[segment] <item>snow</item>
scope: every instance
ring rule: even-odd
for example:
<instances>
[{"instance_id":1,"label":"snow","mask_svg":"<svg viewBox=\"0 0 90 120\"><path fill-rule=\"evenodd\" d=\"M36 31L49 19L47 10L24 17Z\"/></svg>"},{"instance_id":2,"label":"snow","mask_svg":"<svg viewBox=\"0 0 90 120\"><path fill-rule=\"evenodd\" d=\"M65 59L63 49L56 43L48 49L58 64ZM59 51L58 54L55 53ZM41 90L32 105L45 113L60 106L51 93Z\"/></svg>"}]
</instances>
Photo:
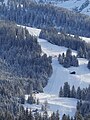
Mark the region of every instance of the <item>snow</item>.
<instances>
[{"instance_id":1,"label":"snow","mask_svg":"<svg viewBox=\"0 0 90 120\"><path fill-rule=\"evenodd\" d=\"M76 99L66 98L60 98L55 95L47 94L48 93L44 94L46 93L40 93L35 96L38 98L39 98L41 103L44 103L45 100L47 100L49 105L49 112L50 110L52 114L52 111L57 112L55 111L59 110L60 116L61 116L66 113L68 115L69 113L70 116L74 116L76 107L77 100Z\"/></svg>"},{"instance_id":2,"label":"snow","mask_svg":"<svg viewBox=\"0 0 90 120\"><path fill-rule=\"evenodd\" d=\"M90 43L90 38L84 37L82 37L80 36L81 39L87 43Z\"/></svg>"},{"instance_id":3,"label":"snow","mask_svg":"<svg viewBox=\"0 0 90 120\"><path fill-rule=\"evenodd\" d=\"M41 31L41 29L34 28L30 27L23 26L21 25L17 25L17 26L25 28L26 27L31 35L33 36L37 36L38 37Z\"/></svg>"},{"instance_id":4,"label":"snow","mask_svg":"<svg viewBox=\"0 0 90 120\"><path fill-rule=\"evenodd\" d=\"M46 40L38 38L38 41L41 46L43 52L47 54L47 56L52 56L53 57L58 56L61 52L61 54L66 52L67 48L65 47L61 47L50 43ZM73 55L76 55L76 51L73 51Z\"/></svg>"},{"instance_id":5,"label":"snow","mask_svg":"<svg viewBox=\"0 0 90 120\"><path fill-rule=\"evenodd\" d=\"M45 40L41 39L38 39L39 44L41 45L42 51L48 55L48 56L52 56L53 58L52 66L53 68L53 73L50 79L49 80L48 84L45 88L45 90L44 88L45 93L54 94L58 95L60 87L61 85L62 87L64 83L67 82L71 85L69 86L75 85L76 89L79 85L82 88L87 87L90 82L90 72L87 67L88 60L81 58L83 59L79 58L78 61L79 59L79 67L75 67L65 68L61 65L59 64L56 56L60 55L59 54L64 52L65 53L67 49L67 48L55 45L54 45L50 43ZM70 71L76 71L76 75L72 75L71 76ZM76 55L76 51L72 51L74 55Z\"/></svg>"},{"instance_id":6,"label":"snow","mask_svg":"<svg viewBox=\"0 0 90 120\"><path fill-rule=\"evenodd\" d=\"M86 37L79 36L79 38L87 43L90 43L90 38ZM66 34L71 36L74 37L74 35L72 34ZM60 33L61 32L57 33L60 34Z\"/></svg>"},{"instance_id":7,"label":"snow","mask_svg":"<svg viewBox=\"0 0 90 120\"><path fill-rule=\"evenodd\" d=\"M39 35L41 31L41 29L33 28L31 27L22 26L22 25L16 25L20 27L20 26L24 28L26 27L31 35L39 37ZM53 49L52 54L54 50L56 55L56 51L58 52L58 51L62 51L63 48L65 52L68 49L64 47L62 47L62 49L60 49L60 47L57 46L57 47L54 47L54 49ZM79 36L84 41L88 43L90 42L90 38ZM45 46L45 43L46 43L46 46L49 46L50 45L50 43L47 44L46 40L43 40L43 42L45 42L43 48L45 48L44 46ZM42 41L42 40L38 39L38 42ZM70 34L73 37L75 36ZM59 48L56 50L56 48ZM43 51L46 51L46 50L43 50ZM60 34L60 32L58 34ZM48 50L51 51L51 50ZM46 48L47 49L47 47ZM74 51L74 52L76 52ZM68 35L69 35L69 34ZM55 45L54 45L55 46ZM55 49L55 50L54 49ZM60 50L59 49L60 49ZM48 54L48 53L47 54Z\"/></svg>"},{"instance_id":8,"label":"snow","mask_svg":"<svg viewBox=\"0 0 90 120\"><path fill-rule=\"evenodd\" d=\"M35 36L39 36L39 35L41 31L41 29L34 28L28 27L27 28L29 31L31 35ZM24 27L24 26L23 25L23 27Z\"/></svg>"},{"instance_id":9,"label":"snow","mask_svg":"<svg viewBox=\"0 0 90 120\"><path fill-rule=\"evenodd\" d=\"M66 8L67 9L71 10L75 10L75 9L79 11L80 11L80 9L82 6L83 5L86 3L86 0L70 0L64 1L50 0L43 0L45 4L46 3L49 3L58 7ZM90 16L90 2L86 7L82 9L81 13L85 14ZM39 1L37 0L36 0L37 2Z\"/></svg>"},{"instance_id":10,"label":"snow","mask_svg":"<svg viewBox=\"0 0 90 120\"><path fill-rule=\"evenodd\" d=\"M88 86L90 83L90 72L87 67L88 60L87 60L83 58L79 58L79 67L75 67L65 68L61 65L58 63L58 59L57 56L61 53L66 52L67 48L55 45L54 45L43 39L38 38L38 41L41 46L42 50L42 52L48 54L46 55L54 57L52 59L52 61L53 73L51 77L50 77L47 85L44 89L44 93L42 93L36 94L36 98L40 100L40 105L32 105L26 104L24 105L25 109L26 107L34 109L38 108L40 112L40 109L41 105L47 100L49 105L48 111L49 115L54 111L56 112L58 109L61 117L64 113L68 115L69 114L70 116L74 116L76 109L76 107L77 99L67 98L59 98L58 96L61 85L62 87L66 81L67 82L69 83L71 87L74 85L76 89L79 85L82 88L88 87ZM29 29L30 34L34 35L38 37L40 32L41 31L33 28L29 28L27 27L28 31ZM71 71L75 71L76 73L75 75L71 75L70 73ZM72 51L72 52L75 56L77 53L76 51ZM29 96L26 96L26 100L27 98Z\"/></svg>"}]
</instances>

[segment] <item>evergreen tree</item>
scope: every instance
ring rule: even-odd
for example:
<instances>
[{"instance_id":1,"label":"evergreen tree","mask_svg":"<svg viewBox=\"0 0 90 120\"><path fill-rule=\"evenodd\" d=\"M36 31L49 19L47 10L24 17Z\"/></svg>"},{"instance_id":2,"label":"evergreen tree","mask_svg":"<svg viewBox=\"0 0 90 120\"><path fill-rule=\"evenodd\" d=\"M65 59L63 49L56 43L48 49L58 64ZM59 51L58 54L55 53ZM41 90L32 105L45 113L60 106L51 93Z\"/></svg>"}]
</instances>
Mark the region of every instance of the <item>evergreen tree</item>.
<instances>
[{"instance_id":1,"label":"evergreen tree","mask_svg":"<svg viewBox=\"0 0 90 120\"><path fill-rule=\"evenodd\" d=\"M81 99L81 91L80 87L78 87L77 92L77 99Z\"/></svg>"},{"instance_id":2,"label":"evergreen tree","mask_svg":"<svg viewBox=\"0 0 90 120\"><path fill-rule=\"evenodd\" d=\"M56 118L56 116L54 112L51 114L50 120L55 120Z\"/></svg>"},{"instance_id":3,"label":"evergreen tree","mask_svg":"<svg viewBox=\"0 0 90 120\"><path fill-rule=\"evenodd\" d=\"M62 120L67 120L67 116L65 114L62 116Z\"/></svg>"},{"instance_id":4,"label":"evergreen tree","mask_svg":"<svg viewBox=\"0 0 90 120\"><path fill-rule=\"evenodd\" d=\"M76 115L76 120L84 120L84 119L80 113L78 111Z\"/></svg>"},{"instance_id":5,"label":"evergreen tree","mask_svg":"<svg viewBox=\"0 0 90 120\"><path fill-rule=\"evenodd\" d=\"M36 103L35 102L35 100L32 94L29 96L28 97L27 103L32 104Z\"/></svg>"},{"instance_id":6,"label":"evergreen tree","mask_svg":"<svg viewBox=\"0 0 90 120\"><path fill-rule=\"evenodd\" d=\"M69 58L72 56L72 52L70 48L68 48L66 52L66 57L70 57Z\"/></svg>"},{"instance_id":7,"label":"evergreen tree","mask_svg":"<svg viewBox=\"0 0 90 120\"><path fill-rule=\"evenodd\" d=\"M55 120L60 120L59 113L58 109L56 112L56 116Z\"/></svg>"},{"instance_id":8,"label":"evergreen tree","mask_svg":"<svg viewBox=\"0 0 90 120\"><path fill-rule=\"evenodd\" d=\"M28 120L34 120L34 119L31 109L30 110L30 111L28 115ZM26 120L27 120L27 119L26 118Z\"/></svg>"},{"instance_id":9,"label":"evergreen tree","mask_svg":"<svg viewBox=\"0 0 90 120\"><path fill-rule=\"evenodd\" d=\"M81 92L81 99L84 100L86 99L86 90L84 88Z\"/></svg>"},{"instance_id":10,"label":"evergreen tree","mask_svg":"<svg viewBox=\"0 0 90 120\"><path fill-rule=\"evenodd\" d=\"M86 99L84 100L90 101L90 84L87 91Z\"/></svg>"},{"instance_id":11,"label":"evergreen tree","mask_svg":"<svg viewBox=\"0 0 90 120\"><path fill-rule=\"evenodd\" d=\"M62 55L61 57L60 53L58 57L59 64L63 64L64 60Z\"/></svg>"},{"instance_id":12,"label":"evergreen tree","mask_svg":"<svg viewBox=\"0 0 90 120\"><path fill-rule=\"evenodd\" d=\"M67 81L66 83L65 81L63 89L64 95L64 97L70 97L70 87Z\"/></svg>"},{"instance_id":13,"label":"evergreen tree","mask_svg":"<svg viewBox=\"0 0 90 120\"><path fill-rule=\"evenodd\" d=\"M88 68L89 70L90 68L90 59L87 66Z\"/></svg>"},{"instance_id":14,"label":"evergreen tree","mask_svg":"<svg viewBox=\"0 0 90 120\"><path fill-rule=\"evenodd\" d=\"M38 106L40 102L39 99L37 99L36 103Z\"/></svg>"},{"instance_id":15,"label":"evergreen tree","mask_svg":"<svg viewBox=\"0 0 90 120\"><path fill-rule=\"evenodd\" d=\"M63 97L63 91L62 87L60 87L59 96L59 97Z\"/></svg>"},{"instance_id":16,"label":"evergreen tree","mask_svg":"<svg viewBox=\"0 0 90 120\"><path fill-rule=\"evenodd\" d=\"M74 86L73 84L71 91L71 95L69 95L73 98L76 98L76 91Z\"/></svg>"},{"instance_id":17,"label":"evergreen tree","mask_svg":"<svg viewBox=\"0 0 90 120\"><path fill-rule=\"evenodd\" d=\"M83 58L83 51L81 47L77 50L77 55L78 57Z\"/></svg>"},{"instance_id":18,"label":"evergreen tree","mask_svg":"<svg viewBox=\"0 0 90 120\"><path fill-rule=\"evenodd\" d=\"M69 57L65 57L64 61L63 66L67 68L71 66L70 59Z\"/></svg>"},{"instance_id":19,"label":"evergreen tree","mask_svg":"<svg viewBox=\"0 0 90 120\"><path fill-rule=\"evenodd\" d=\"M21 98L21 104L24 104L25 102L25 97L23 96L21 96L20 100Z\"/></svg>"}]
</instances>

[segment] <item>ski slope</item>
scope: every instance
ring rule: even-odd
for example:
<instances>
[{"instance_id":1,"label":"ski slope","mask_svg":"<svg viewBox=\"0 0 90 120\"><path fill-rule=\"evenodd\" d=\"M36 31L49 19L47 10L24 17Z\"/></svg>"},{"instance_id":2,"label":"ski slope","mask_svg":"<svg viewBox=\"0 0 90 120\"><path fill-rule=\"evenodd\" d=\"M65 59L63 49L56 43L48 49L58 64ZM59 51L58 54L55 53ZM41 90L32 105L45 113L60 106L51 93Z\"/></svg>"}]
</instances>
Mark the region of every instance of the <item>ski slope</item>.
<instances>
[{"instance_id":1,"label":"ski slope","mask_svg":"<svg viewBox=\"0 0 90 120\"><path fill-rule=\"evenodd\" d=\"M40 29L29 27L24 26L20 25L17 24L17 26L25 28L26 27L29 32L32 36L34 36L38 37L41 31L41 29Z\"/></svg>"},{"instance_id":2,"label":"ski slope","mask_svg":"<svg viewBox=\"0 0 90 120\"><path fill-rule=\"evenodd\" d=\"M88 60L87 62L87 60L82 58L83 59L79 58L78 61L79 59L79 67L75 67L65 68L61 65L58 63L58 59L57 57L59 54L64 52L65 53L67 49L68 48L57 46L58 45L54 45L50 43L45 40L41 39L38 38L38 41L41 46L43 52L47 54L48 56L52 56L53 57L52 62L53 69L53 73L50 79L49 80L48 84L44 89L44 91L45 93L54 94L58 95L60 87L61 86L63 86L65 82L68 82L70 85L71 86L75 85L76 89L79 85L82 88L87 87L90 82L90 72L87 67ZM71 75L70 72L72 71L76 71L76 75ZM76 55L76 51L72 51L74 55Z\"/></svg>"},{"instance_id":3,"label":"ski slope","mask_svg":"<svg viewBox=\"0 0 90 120\"><path fill-rule=\"evenodd\" d=\"M36 94L36 98L40 100L40 105L32 105L26 104L24 105L25 109L26 107L34 109L38 108L40 112L41 106L47 99L49 106L48 111L49 115L54 111L55 113L58 109L61 117L64 113L68 115L69 114L70 116L74 116L75 114L76 109L77 99L67 98L59 98L58 96L60 88L66 82L68 82L72 88L73 84L74 85L76 89L79 85L82 89L83 88L87 87L90 83L90 72L87 67L88 60L81 58L77 59L79 60L79 67L75 67L65 68L58 63L58 59L57 56L61 53L66 52L67 48L55 45L54 45L43 39L38 38L38 41L41 46L42 50L42 52L47 54L47 56L52 56L52 61L53 73L51 77L50 77L47 85L44 89L44 93L42 93ZM34 35L38 37L40 33L40 30L32 28L29 28L27 27L28 30L31 35ZM75 75L71 75L70 72L72 71L76 71L76 73ZM72 51L72 52L75 56L77 53L76 51Z\"/></svg>"}]
</instances>

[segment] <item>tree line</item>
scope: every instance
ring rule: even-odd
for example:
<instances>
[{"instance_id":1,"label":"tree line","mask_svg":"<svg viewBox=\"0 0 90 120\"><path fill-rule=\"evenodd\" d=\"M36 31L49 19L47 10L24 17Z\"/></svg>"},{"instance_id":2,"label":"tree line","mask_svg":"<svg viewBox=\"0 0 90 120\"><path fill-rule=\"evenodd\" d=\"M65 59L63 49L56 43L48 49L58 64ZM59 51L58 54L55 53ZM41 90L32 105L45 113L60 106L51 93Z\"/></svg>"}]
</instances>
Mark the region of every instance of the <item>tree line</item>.
<instances>
[{"instance_id":1,"label":"tree line","mask_svg":"<svg viewBox=\"0 0 90 120\"><path fill-rule=\"evenodd\" d=\"M59 64L64 65L62 66L67 68L71 66L78 67L79 65L77 57L74 55L72 55L72 53L71 49L67 49L66 54L66 56L63 52L62 56L60 53L58 57Z\"/></svg>"},{"instance_id":2,"label":"tree line","mask_svg":"<svg viewBox=\"0 0 90 120\"><path fill-rule=\"evenodd\" d=\"M86 88L81 89L79 86L76 90L74 84L71 89L70 84L69 86L68 82L65 82L63 87L60 87L59 96L60 97L64 97L75 98L80 100L84 100L89 102L90 100L90 85Z\"/></svg>"},{"instance_id":3,"label":"tree line","mask_svg":"<svg viewBox=\"0 0 90 120\"><path fill-rule=\"evenodd\" d=\"M50 117L47 112L48 111L44 111L43 114L42 114L37 111L35 112L36 111L33 112L30 108L30 110L26 108L26 111L23 107L22 105L20 108L20 110L19 114L15 117L12 115L14 114L12 114L8 111L4 112L6 113L4 115L2 111L0 111L0 119L3 120L84 120L81 114L78 112L77 113L75 116L75 118L71 117L70 116L65 114L60 118L59 112L57 109L56 114L54 111L51 115ZM87 118L89 118L88 116Z\"/></svg>"},{"instance_id":4,"label":"tree line","mask_svg":"<svg viewBox=\"0 0 90 120\"><path fill-rule=\"evenodd\" d=\"M14 21L19 24L35 27L39 28L43 28L56 27L58 31L62 31L63 29L66 33L73 34L82 36L86 36L90 37L90 31L89 33L90 27L90 18L89 16L78 13L76 13L72 11L67 10L63 8L58 7L50 5L51 4L44 4L43 6L43 3L39 4L34 2L32 2L29 0L12 0L8 0L8 5L6 6L2 1L2 4L0 6L0 18L3 19L8 19L6 20Z\"/></svg>"}]
</instances>

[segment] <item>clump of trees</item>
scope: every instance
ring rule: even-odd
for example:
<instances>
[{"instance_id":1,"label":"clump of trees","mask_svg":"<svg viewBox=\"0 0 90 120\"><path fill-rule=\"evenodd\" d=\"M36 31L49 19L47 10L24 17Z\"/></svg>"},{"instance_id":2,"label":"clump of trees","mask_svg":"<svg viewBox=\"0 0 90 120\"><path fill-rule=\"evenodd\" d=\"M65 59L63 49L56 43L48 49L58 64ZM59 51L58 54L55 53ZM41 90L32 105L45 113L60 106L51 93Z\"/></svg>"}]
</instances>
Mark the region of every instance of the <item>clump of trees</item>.
<instances>
[{"instance_id":1,"label":"clump of trees","mask_svg":"<svg viewBox=\"0 0 90 120\"><path fill-rule=\"evenodd\" d=\"M77 107L76 116L78 114L82 114L80 115L84 117L84 120L89 120L90 118L90 102L88 101L84 101L84 102L81 100L77 102L77 106L76 109Z\"/></svg>"},{"instance_id":2,"label":"clump of trees","mask_svg":"<svg viewBox=\"0 0 90 120\"><path fill-rule=\"evenodd\" d=\"M79 86L76 91L74 84L71 89L70 84L69 86L68 82L65 82L63 87L60 87L59 96L60 97L64 97L75 98L81 100L90 101L90 84L89 87L81 89Z\"/></svg>"},{"instance_id":3,"label":"clump of trees","mask_svg":"<svg viewBox=\"0 0 90 120\"><path fill-rule=\"evenodd\" d=\"M74 55L72 55L72 53L71 49L67 49L66 54L66 56L63 52L62 56L60 53L58 57L59 64L60 64L67 68L71 66L78 67L79 65L77 57Z\"/></svg>"},{"instance_id":4,"label":"clump of trees","mask_svg":"<svg viewBox=\"0 0 90 120\"><path fill-rule=\"evenodd\" d=\"M74 84L71 88L70 85L69 86L68 82L65 82L63 87L60 87L59 96L59 97L63 97L74 98L78 99L77 105L76 108L77 112L76 110L75 119L73 120L78 120L79 118L80 116L80 120L88 120L90 117L90 85L86 88L81 89L79 86L76 91ZM77 117L78 119L76 119Z\"/></svg>"},{"instance_id":5,"label":"clump of trees","mask_svg":"<svg viewBox=\"0 0 90 120\"><path fill-rule=\"evenodd\" d=\"M57 111L52 113L50 117L47 112L47 111L42 114L37 110L36 111L32 111L32 110L27 108L26 111L23 107L22 105L20 108L20 110L17 116L15 116L8 111L7 110L4 114L1 109L0 114L0 119L3 120L15 120L13 119L19 120L17 119L21 120L25 119L23 120L38 120L36 119L41 120L74 120L74 118L69 116L69 115L64 114L61 119L60 117L58 109ZM76 118L79 118L77 117L81 116L81 114L77 114ZM84 119L79 119L82 120Z\"/></svg>"}]
</instances>

